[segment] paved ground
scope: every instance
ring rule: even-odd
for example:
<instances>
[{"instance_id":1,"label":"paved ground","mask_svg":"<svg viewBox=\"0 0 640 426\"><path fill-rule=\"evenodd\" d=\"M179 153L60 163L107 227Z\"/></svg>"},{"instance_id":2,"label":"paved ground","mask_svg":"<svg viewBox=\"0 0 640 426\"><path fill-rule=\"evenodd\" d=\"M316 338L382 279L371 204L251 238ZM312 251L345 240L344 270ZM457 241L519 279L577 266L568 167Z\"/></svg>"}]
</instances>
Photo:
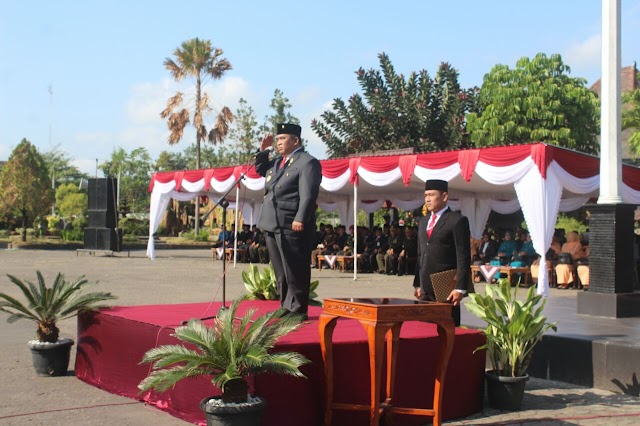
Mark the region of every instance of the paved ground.
<instances>
[{"instance_id":1,"label":"paved ground","mask_svg":"<svg viewBox=\"0 0 640 426\"><path fill-rule=\"evenodd\" d=\"M20 277L35 280L35 270L40 269L49 281L60 271L70 278L82 275L100 282L98 288L110 291L119 296L117 305L198 302L221 298L221 262L213 262L209 252L202 250L159 250L156 261L147 260L143 251L132 252L130 256L109 257L82 255L67 251L0 251L0 291L18 295L4 274L9 273ZM34 324L24 321L7 325L3 313L0 322L0 401L0 425L130 425L153 424L157 426L182 425L186 423L140 403L101 391L76 379L70 370L68 377L44 378L35 376L26 343L35 334ZM640 425L640 398L555 382L533 379L528 383L522 412L504 413L489 409L471 417L446 423L450 425L615 425ZM351 275L325 270L313 270L313 279L320 279L319 297L383 296L392 297L411 297L412 290L410 277L391 277L374 274L362 274L356 282ZM575 315L575 292L552 289L547 308L548 317L559 322L559 332L604 335L612 333L639 337L639 320L589 320ZM229 267L226 280L226 295L229 300L244 293L240 273L247 266L239 264L237 268ZM61 322L61 336L75 338L75 318ZM469 325L479 324L471 315L463 311L462 322Z\"/></svg>"}]
</instances>

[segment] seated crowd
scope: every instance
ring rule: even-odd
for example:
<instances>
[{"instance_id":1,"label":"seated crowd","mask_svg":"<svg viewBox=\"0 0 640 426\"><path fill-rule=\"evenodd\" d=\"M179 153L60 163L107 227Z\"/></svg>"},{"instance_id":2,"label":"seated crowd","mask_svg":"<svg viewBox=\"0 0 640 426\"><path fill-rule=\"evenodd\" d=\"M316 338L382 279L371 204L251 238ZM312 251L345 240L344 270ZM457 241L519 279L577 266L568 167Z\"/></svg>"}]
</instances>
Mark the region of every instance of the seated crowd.
<instances>
[{"instance_id":1,"label":"seated crowd","mask_svg":"<svg viewBox=\"0 0 640 426\"><path fill-rule=\"evenodd\" d=\"M401 223L394 223L390 225L386 223L383 227L375 226L371 229L360 225L357 229L357 252L360 258L358 271L362 272L396 275L414 274L411 268L415 266L415 260L417 253L417 235L414 227L405 226ZM338 225L334 229L332 225L321 224L316 234L316 248L312 252L310 262L313 268L320 267L330 267L326 258L323 264L317 262L318 256L353 256L354 244L354 229L351 225L347 234L345 225Z\"/></svg>"},{"instance_id":2,"label":"seated crowd","mask_svg":"<svg viewBox=\"0 0 640 426\"><path fill-rule=\"evenodd\" d=\"M401 221L371 228L361 226L357 227L357 246L359 272L393 275L413 275L418 247L416 227L406 225ZM529 268L532 279L536 283L542 258L535 252L530 234L525 230L521 229L516 232L506 231L502 234L485 230L481 240L471 239L472 264L499 267L508 266ZM563 230L556 230L549 250L544 257L544 263L549 274L551 283L562 289L580 286L587 289L589 285L589 269L588 264L589 250L587 232L582 239L577 232L570 232L565 238ZM354 250L354 227L350 225L348 233L345 225L333 225L321 223L316 233L315 248L312 252L310 262L312 268L322 267L331 268L328 260L332 255L352 257ZM244 223L238 235L237 249L243 254L241 261L269 264L269 256L263 231ZM214 247L234 248L235 224L227 231L221 231ZM498 269L487 281L494 282L502 275ZM476 271L473 278L476 283L482 279L481 273ZM318 256L329 256L322 262L318 262Z\"/></svg>"},{"instance_id":3,"label":"seated crowd","mask_svg":"<svg viewBox=\"0 0 640 426\"><path fill-rule=\"evenodd\" d=\"M473 264L500 267L508 266L515 267L529 267L533 282L537 281L540 269L541 257L534 250L530 234L525 230L519 230L514 239L514 233L510 231L504 232L504 238L497 232L492 233L485 230L481 241L472 241ZM584 235L582 241L577 231L570 232L565 238L563 230L559 229L554 234L551 246L544 259L544 263L549 274L551 283L562 289L581 286L586 290L589 285L589 276L588 259L589 255L588 234ZM487 281L494 282L500 277L501 273L498 271ZM474 281L479 282L482 275L477 271L474 275Z\"/></svg>"}]
</instances>

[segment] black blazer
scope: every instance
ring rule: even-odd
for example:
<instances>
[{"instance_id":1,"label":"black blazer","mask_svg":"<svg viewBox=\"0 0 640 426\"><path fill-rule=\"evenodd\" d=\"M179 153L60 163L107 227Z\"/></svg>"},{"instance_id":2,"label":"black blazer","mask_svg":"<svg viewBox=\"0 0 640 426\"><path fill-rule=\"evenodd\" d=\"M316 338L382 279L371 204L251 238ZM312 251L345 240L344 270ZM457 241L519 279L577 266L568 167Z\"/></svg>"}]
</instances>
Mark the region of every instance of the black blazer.
<instances>
[{"instance_id":1,"label":"black blazer","mask_svg":"<svg viewBox=\"0 0 640 426\"><path fill-rule=\"evenodd\" d=\"M418 230L418 253L414 286L420 286L423 294L429 300L436 300L432 287L430 275L435 273L457 268L456 289L465 290L469 293L474 291L470 271L470 234L468 218L448 208L438 220L432 232L431 237L427 237L427 226L431 215L422 218L419 223Z\"/></svg>"},{"instance_id":2,"label":"black blazer","mask_svg":"<svg viewBox=\"0 0 640 426\"><path fill-rule=\"evenodd\" d=\"M305 229L315 230L315 214L316 202L322 177L320 162L302 149L300 149L289 158L284 166L280 168L281 155L269 161L269 149L258 153L256 157L256 172L262 176L266 177L264 198L260 215L257 225L261 230L271 232L280 232L285 229L291 230L293 221L303 222Z\"/></svg>"}]
</instances>

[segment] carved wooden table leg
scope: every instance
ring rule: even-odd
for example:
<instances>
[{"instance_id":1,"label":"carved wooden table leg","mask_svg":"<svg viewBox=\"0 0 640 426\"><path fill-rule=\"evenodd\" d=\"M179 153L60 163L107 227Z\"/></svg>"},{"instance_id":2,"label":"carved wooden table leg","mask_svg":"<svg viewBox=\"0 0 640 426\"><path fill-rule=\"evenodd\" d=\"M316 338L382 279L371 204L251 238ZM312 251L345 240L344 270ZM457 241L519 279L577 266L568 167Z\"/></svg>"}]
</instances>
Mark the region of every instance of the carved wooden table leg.
<instances>
[{"instance_id":1,"label":"carved wooden table leg","mask_svg":"<svg viewBox=\"0 0 640 426\"><path fill-rule=\"evenodd\" d=\"M333 363L332 340L332 335L336 325L338 317L337 316L329 315L322 313L319 318L319 330L321 351L325 367L325 380L326 384L325 405L324 426L330 426L332 421L333 387Z\"/></svg>"},{"instance_id":2,"label":"carved wooden table leg","mask_svg":"<svg viewBox=\"0 0 640 426\"><path fill-rule=\"evenodd\" d=\"M387 351L387 370L386 393L385 405L391 405L395 381L396 364L399 342L400 331L403 323L395 323L387 333L386 337ZM393 425L392 410L385 410L385 425L389 426Z\"/></svg>"},{"instance_id":3,"label":"carved wooden table leg","mask_svg":"<svg viewBox=\"0 0 640 426\"><path fill-rule=\"evenodd\" d=\"M433 422L433 426L440 426L442 414L441 411L442 407L443 387L447 368L449 360L453 347L453 343L455 336L455 326L453 320L442 320L437 323L437 328L440 339L441 345L440 355L436 371L434 390L434 398L433 407L434 411Z\"/></svg>"},{"instance_id":4,"label":"carved wooden table leg","mask_svg":"<svg viewBox=\"0 0 640 426\"><path fill-rule=\"evenodd\" d=\"M370 426L379 426L381 408L380 407L380 398L382 367L382 361L384 352L385 338L386 333L393 324L391 323L383 323L360 320L368 335L370 370L371 396L370 419Z\"/></svg>"}]
</instances>

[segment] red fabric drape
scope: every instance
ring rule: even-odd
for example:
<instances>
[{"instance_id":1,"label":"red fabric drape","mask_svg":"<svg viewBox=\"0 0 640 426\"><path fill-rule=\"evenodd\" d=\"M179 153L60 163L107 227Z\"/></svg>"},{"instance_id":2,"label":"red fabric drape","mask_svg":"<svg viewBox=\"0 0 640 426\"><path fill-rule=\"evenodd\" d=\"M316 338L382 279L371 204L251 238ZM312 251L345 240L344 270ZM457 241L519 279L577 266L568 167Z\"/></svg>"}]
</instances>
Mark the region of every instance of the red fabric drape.
<instances>
[{"instance_id":1,"label":"red fabric drape","mask_svg":"<svg viewBox=\"0 0 640 426\"><path fill-rule=\"evenodd\" d=\"M182 181L184 178L185 171L178 171L174 173L175 186L175 190L180 192Z\"/></svg>"},{"instance_id":2,"label":"red fabric drape","mask_svg":"<svg viewBox=\"0 0 640 426\"><path fill-rule=\"evenodd\" d=\"M549 146L541 144L531 145L531 157L534 162L537 166L540 173L543 179L546 179L546 171L548 166L554 158L554 153L553 149Z\"/></svg>"},{"instance_id":3,"label":"red fabric drape","mask_svg":"<svg viewBox=\"0 0 640 426\"><path fill-rule=\"evenodd\" d=\"M322 173L323 176L333 179L338 177L345 173L349 168L349 159L338 159L334 160L325 160L321 161Z\"/></svg>"},{"instance_id":4,"label":"red fabric drape","mask_svg":"<svg viewBox=\"0 0 640 426\"><path fill-rule=\"evenodd\" d=\"M373 157L360 157L326 160L321 160L323 177L335 178L350 170L350 183L358 184L357 168L361 167L375 173L387 172L399 166L401 171L404 185L408 186L416 166L431 169L439 169L459 163L463 178L469 183L479 160L495 167L503 167L522 161L530 156L537 166L542 176L546 179L546 170L551 161L555 161L570 174L579 178L589 178L599 174L599 158L542 143L534 143L523 145L483 148L479 149L428 153L413 155ZM225 181L239 170L246 170L247 165L189 171L155 172L149 184L149 192L153 190L155 182L165 183L176 180L176 187L181 188L183 179L192 182L205 178L205 190L209 191L211 178L221 181ZM628 166L622 166L623 182L635 190L640 190L640 169ZM252 179L260 177L253 168L246 175Z\"/></svg>"},{"instance_id":5,"label":"red fabric drape","mask_svg":"<svg viewBox=\"0 0 640 426\"><path fill-rule=\"evenodd\" d=\"M639 170L630 166L624 165L622 167L622 179L624 183L636 191L640 190L640 175Z\"/></svg>"},{"instance_id":6,"label":"red fabric drape","mask_svg":"<svg viewBox=\"0 0 640 426\"><path fill-rule=\"evenodd\" d=\"M472 176L478 161L479 157L480 150L476 149L474 150L469 150L459 151L458 162L459 162L462 176L466 180L464 181L470 182Z\"/></svg>"},{"instance_id":7,"label":"red fabric drape","mask_svg":"<svg viewBox=\"0 0 640 426\"><path fill-rule=\"evenodd\" d=\"M359 177L357 173L359 167L361 163L361 158L351 158L349 161L350 176L349 181L351 184L358 185L359 183Z\"/></svg>"},{"instance_id":8,"label":"red fabric drape","mask_svg":"<svg viewBox=\"0 0 640 426\"><path fill-rule=\"evenodd\" d=\"M403 182L406 188L408 187L410 182L411 177L414 171L417 160L417 155L405 155L399 157L399 165L402 175Z\"/></svg>"},{"instance_id":9,"label":"red fabric drape","mask_svg":"<svg viewBox=\"0 0 640 426\"><path fill-rule=\"evenodd\" d=\"M235 169L235 167L226 167L222 168L217 168L213 169L214 172L213 177L218 181L224 181L228 179L228 178L232 176Z\"/></svg>"},{"instance_id":10,"label":"red fabric drape","mask_svg":"<svg viewBox=\"0 0 640 426\"><path fill-rule=\"evenodd\" d=\"M600 168L600 162L598 158L588 155L560 148L553 147L553 159L566 171L579 178L588 178L599 174Z\"/></svg>"},{"instance_id":11,"label":"red fabric drape","mask_svg":"<svg viewBox=\"0 0 640 426\"><path fill-rule=\"evenodd\" d=\"M205 191L209 191L209 190L211 186L211 180L213 176L214 172L213 169L206 169L203 176L205 181Z\"/></svg>"},{"instance_id":12,"label":"red fabric drape","mask_svg":"<svg viewBox=\"0 0 640 426\"><path fill-rule=\"evenodd\" d=\"M417 155L417 160L416 165L420 166L424 168L433 169L439 169L447 167L452 165L458 162L458 151L448 151L446 152L439 152L420 154Z\"/></svg>"},{"instance_id":13,"label":"red fabric drape","mask_svg":"<svg viewBox=\"0 0 640 426\"><path fill-rule=\"evenodd\" d=\"M362 157L360 164L363 168L370 172L379 173L388 172L398 167L398 162L399 156L383 156L379 157Z\"/></svg>"},{"instance_id":14,"label":"red fabric drape","mask_svg":"<svg viewBox=\"0 0 640 426\"><path fill-rule=\"evenodd\" d=\"M531 155L531 144L527 145L497 147L493 147L480 150L479 161L481 161L492 166L507 166L522 161Z\"/></svg>"}]
</instances>

